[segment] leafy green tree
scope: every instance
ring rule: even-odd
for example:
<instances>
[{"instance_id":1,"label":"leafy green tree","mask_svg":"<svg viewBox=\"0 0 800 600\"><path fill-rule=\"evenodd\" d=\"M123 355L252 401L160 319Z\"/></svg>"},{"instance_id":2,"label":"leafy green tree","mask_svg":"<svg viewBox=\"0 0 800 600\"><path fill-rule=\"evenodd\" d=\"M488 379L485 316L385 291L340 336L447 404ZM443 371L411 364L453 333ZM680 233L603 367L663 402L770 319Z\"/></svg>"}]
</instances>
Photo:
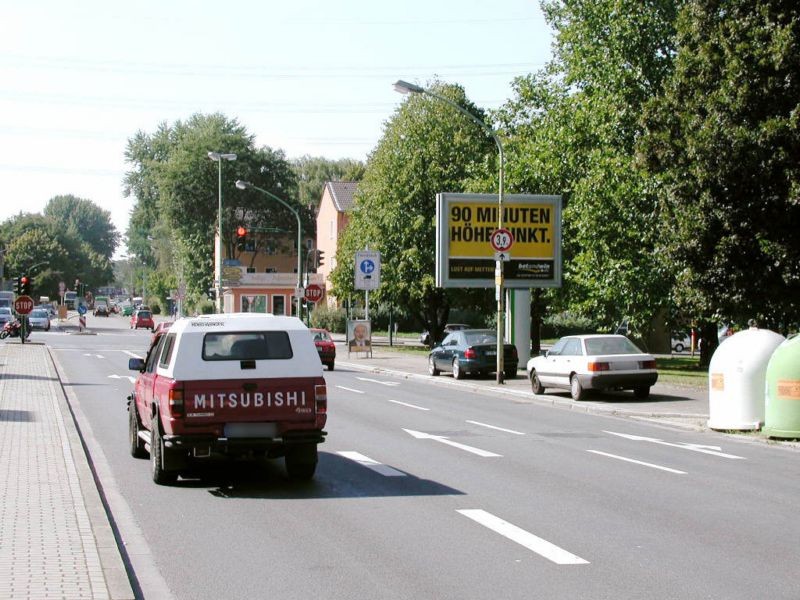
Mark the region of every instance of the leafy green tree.
<instances>
[{"instance_id":1,"label":"leafy green tree","mask_svg":"<svg viewBox=\"0 0 800 600\"><path fill-rule=\"evenodd\" d=\"M716 344L716 323L722 319L742 323L754 316L764 326L786 330L800 321L800 245L796 240L800 225L800 123L797 112L800 95L800 6L791 0L730 0L725 2L687 1L678 18L678 51L675 68L664 95L651 101L644 119L646 129L640 148L644 164L660 177L663 219L660 228L665 243L661 249L678 267L678 305L702 319L708 351Z\"/></svg>"},{"instance_id":2,"label":"leafy green tree","mask_svg":"<svg viewBox=\"0 0 800 600\"><path fill-rule=\"evenodd\" d=\"M318 208L325 184L329 181L360 181L364 174L364 164L359 161L350 159L332 160L321 157L306 156L290 161L298 183L298 200L301 205L306 207L311 206Z\"/></svg>"},{"instance_id":3,"label":"leafy green tree","mask_svg":"<svg viewBox=\"0 0 800 600\"><path fill-rule=\"evenodd\" d=\"M423 95L411 95L386 124L384 134L368 161L364 178L359 187L350 221L339 243L332 279L336 296L346 298L354 293L354 254L367 247L382 252L382 286L370 300L400 307L417 315L435 338L439 337L453 305L488 298L488 291L447 290L435 287L435 197L438 192L464 191L467 180L486 168L494 168L497 154L493 141L472 121L442 101ZM433 82L431 90L457 103L481 120L485 115L466 98L463 87Z\"/></svg>"},{"instance_id":4,"label":"leafy green tree","mask_svg":"<svg viewBox=\"0 0 800 600\"><path fill-rule=\"evenodd\" d=\"M44 215L69 230L77 237L88 244L93 251L110 259L119 243L121 237L112 223L110 212L99 207L91 201L70 195L62 195L50 199L44 210Z\"/></svg>"}]
</instances>

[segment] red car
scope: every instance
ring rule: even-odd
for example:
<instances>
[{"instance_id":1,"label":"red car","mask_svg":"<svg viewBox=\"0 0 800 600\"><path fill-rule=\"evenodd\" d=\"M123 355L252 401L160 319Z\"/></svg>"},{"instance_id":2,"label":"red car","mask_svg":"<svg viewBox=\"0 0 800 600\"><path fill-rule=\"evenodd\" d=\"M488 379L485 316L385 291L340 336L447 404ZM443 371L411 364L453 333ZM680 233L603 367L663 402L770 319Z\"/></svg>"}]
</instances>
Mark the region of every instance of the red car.
<instances>
[{"instance_id":1,"label":"red car","mask_svg":"<svg viewBox=\"0 0 800 600\"><path fill-rule=\"evenodd\" d=\"M153 331L155 327L151 311L146 310L138 310L132 315L129 328L134 329L144 328Z\"/></svg>"},{"instance_id":2,"label":"red car","mask_svg":"<svg viewBox=\"0 0 800 600\"><path fill-rule=\"evenodd\" d=\"M316 347L321 361L323 365L327 366L328 370L334 370L334 365L336 353L335 345L329 332L323 329L310 329Z\"/></svg>"}]
</instances>

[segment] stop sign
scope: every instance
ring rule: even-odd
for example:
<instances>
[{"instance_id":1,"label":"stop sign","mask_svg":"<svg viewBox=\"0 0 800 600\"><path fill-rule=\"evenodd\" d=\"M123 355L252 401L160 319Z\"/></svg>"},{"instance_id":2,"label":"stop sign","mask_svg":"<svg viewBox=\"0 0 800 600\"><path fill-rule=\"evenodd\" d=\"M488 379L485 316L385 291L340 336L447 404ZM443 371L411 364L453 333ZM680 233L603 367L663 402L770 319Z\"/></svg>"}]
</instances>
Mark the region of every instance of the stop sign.
<instances>
[{"instance_id":1,"label":"stop sign","mask_svg":"<svg viewBox=\"0 0 800 600\"><path fill-rule=\"evenodd\" d=\"M26 315L30 313L34 307L34 303L32 297L25 295L23 295L16 298L14 302L14 307L15 311L19 314Z\"/></svg>"},{"instance_id":2,"label":"stop sign","mask_svg":"<svg viewBox=\"0 0 800 600\"><path fill-rule=\"evenodd\" d=\"M316 284L310 284L305 288L305 292L304 296L305 300L315 303L322 299L324 293L322 287Z\"/></svg>"}]
</instances>

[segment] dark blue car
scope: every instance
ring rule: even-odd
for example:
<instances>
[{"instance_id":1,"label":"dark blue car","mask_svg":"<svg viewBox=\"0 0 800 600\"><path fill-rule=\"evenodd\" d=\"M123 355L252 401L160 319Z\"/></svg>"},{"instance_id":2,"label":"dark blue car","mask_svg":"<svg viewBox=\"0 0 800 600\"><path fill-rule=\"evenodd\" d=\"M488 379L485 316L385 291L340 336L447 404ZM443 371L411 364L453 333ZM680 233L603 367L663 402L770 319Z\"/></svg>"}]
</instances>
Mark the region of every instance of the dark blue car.
<instances>
[{"instance_id":1,"label":"dark blue car","mask_svg":"<svg viewBox=\"0 0 800 600\"><path fill-rule=\"evenodd\" d=\"M436 376L443 371L451 371L455 379L461 379L468 373L486 375L497 371L497 334L494 330L482 329L466 329L449 333L442 342L431 350L428 361L428 370L430 375ZM518 365L518 355L515 345L504 343L504 379L510 379L516 376Z\"/></svg>"}]
</instances>

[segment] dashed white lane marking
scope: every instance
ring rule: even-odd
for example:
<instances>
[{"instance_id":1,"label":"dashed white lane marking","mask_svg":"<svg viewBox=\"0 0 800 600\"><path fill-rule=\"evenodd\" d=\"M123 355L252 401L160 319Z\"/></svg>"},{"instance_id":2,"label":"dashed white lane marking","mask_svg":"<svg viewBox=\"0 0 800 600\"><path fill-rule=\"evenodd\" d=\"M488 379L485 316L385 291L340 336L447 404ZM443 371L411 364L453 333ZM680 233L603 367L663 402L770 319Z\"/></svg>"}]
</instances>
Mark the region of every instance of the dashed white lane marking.
<instances>
[{"instance_id":1,"label":"dashed white lane marking","mask_svg":"<svg viewBox=\"0 0 800 600\"><path fill-rule=\"evenodd\" d=\"M590 564L586 560L559 547L535 535L501 519L481 509L464 509L456 511L465 516L514 542L559 565L569 565Z\"/></svg>"},{"instance_id":2,"label":"dashed white lane marking","mask_svg":"<svg viewBox=\"0 0 800 600\"><path fill-rule=\"evenodd\" d=\"M388 399L390 400L387 401L397 404L412 408L423 411L428 411L431 409L400 401Z\"/></svg>"},{"instance_id":3,"label":"dashed white lane marking","mask_svg":"<svg viewBox=\"0 0 800 600\"><path fill-rule=\"evenodd\" d=\"M397 386L401 384L399 382L383 381L374 379L361 377L357 377L358 380L375 383L382 385L389 386Z\"/></svg>"},{"instance_id":4,"label":"dashed white lane marking","mask_svg":"<svg viewBox=\"0 0 800 600\"><path fill-rule=\"evenodd\" d=\"M586 450L588 452L607 457L644 466L669 472L676 474L687 474L686 472L654 464L620 456L599 451L593 450Z\"/></svg>"},{"instance_id":5,"label":"dashed white lane marking","mask_svg":"<svg viewBox=\"0 0 800 600\"><path fill-rule=\"evenodd\" d=\"M417 439L428 439L436 441L486 458L497 457L503 457L501 455L488 451L456 442L453 441L444 436L439 436L413 430L402 429Z\"/></svg>"},{"instance_id":6,"label":"dashed white lane marking","mask_svg":"<svg viewBox=\"0 0 800 600\"><path fill-rule=\"evenodd\" d=\"M347 387L337 385L336 387L340 389L348 391L359 394L364 394L365 392L363 391Z\"/></svg>"},{"instance_id":7,"label":"dashed white lane marking","mask_svg":"<svg viewBox=\"0 0 800 600\"><path fill-rule=\"evenodd\" d=\"M131 383L135 383L136 382L136 378L131 376L122 376L115 374L113 374L108 376L109 378L118 379L128 379Z\"/></svg>"},{"instance_id":8,"label":"dashed white lane marking","mask_svg":"<svg viewBox=\"0 0 800 600\"><path fill-rule=\"evenodd\" d=\"M730 459L746 460L744 457L723 453L719 446L711 446L695 444L666 442L660 439L608 431L603 432L634 441L643 441L692 451Z\"/></svg>"},{"instance_id":9,"label":"dashed white lane marking","mask_svg":"<svg viewBox=\"0 0 800 600\"><path fill-rule=\"evenodd\" d=\"M406 474L381 463L364 455L354 451L339 451L337 453L345 458L352 460L365 467L382 475L389 477L403 477L407 476Z\"/></svg>"},{"instance_id":10,"label":"dashed white lane marking","mask_svg":"<svg viewBox=\"0 0 800 600\"><path fill-rule=\"evenodd\" d=\"M132 352L126 350L122 350L122 352L133 358L140 358L140 356Z\"/></svg>"},{"instance_id":11,"label":"dashed white lane marking","mask_svg":"<svg viewBox=\"0 0 800 600\"><path fill-rule=\"evenodd\" d=\"M525 435L525 433L492 425L476 421L468 420L465 422L480 426L512 434L517 435Z\"/></svg>"}]
</instances>

